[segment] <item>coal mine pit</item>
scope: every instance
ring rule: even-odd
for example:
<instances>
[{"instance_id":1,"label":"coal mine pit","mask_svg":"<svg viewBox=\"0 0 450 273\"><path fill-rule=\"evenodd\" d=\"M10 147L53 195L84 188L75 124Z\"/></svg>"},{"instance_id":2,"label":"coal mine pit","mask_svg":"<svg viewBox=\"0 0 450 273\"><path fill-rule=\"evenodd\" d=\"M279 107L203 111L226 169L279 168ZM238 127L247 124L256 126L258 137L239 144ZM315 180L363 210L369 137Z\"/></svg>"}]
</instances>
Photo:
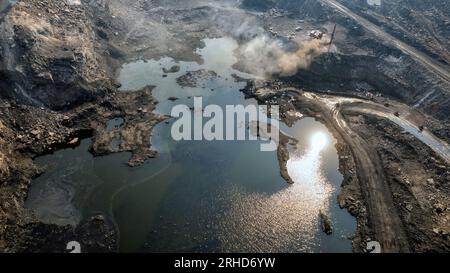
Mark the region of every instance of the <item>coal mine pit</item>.
<instances>
[{"instance_id":1,"label":"coal mine pit","mask_svg":"<svg viewBox=\"0 0 450 273\"><path fill-rule=\"evenodd\" d=\"M450 249L450 121L450 3L445 0L428 1L340 0L248 0L236 1L178 0L156 1L20 0L0 2L0 253L237 253L367 253L372 251L387 253L447 253Z\"/></svg>"}]
</instances>

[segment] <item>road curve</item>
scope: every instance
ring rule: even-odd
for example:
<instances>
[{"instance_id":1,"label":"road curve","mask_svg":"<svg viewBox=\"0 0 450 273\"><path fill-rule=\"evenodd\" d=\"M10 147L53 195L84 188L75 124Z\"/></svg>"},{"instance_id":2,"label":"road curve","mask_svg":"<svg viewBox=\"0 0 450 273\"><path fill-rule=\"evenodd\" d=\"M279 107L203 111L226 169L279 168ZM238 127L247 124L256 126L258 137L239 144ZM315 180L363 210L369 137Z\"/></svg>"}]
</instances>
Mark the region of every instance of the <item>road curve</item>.
<instances>
[{"instance_id":1,"label":"road curve","mask_svg":"<svg viewBox=\"0 0 450 273\"><path fill-rule=\"evenodd\" d=\"M335 9L339 12L353 19L359 23L363 27L370 31L378 37L390 43L398 49L404 53L410 56L431 71L438 75L442 79L450 84L450 69L449 67L439 63L430 57L416 49L410 46L391 35L386 32L376 25L372 23L366 19L356 14L349 9L345 6L341 4L334 0L318 0L321 2Z\"/></svg>"},{"instance_id":2,"label":"road curve","mask_svg":"<svg viewBox=\"0 0 450 273\"><path fill-rule=\"evenodd\" d=\"M327 107L331 115L341 136L350 147L355 161L356 173L361 183L361 189L366 201L366 205L375 238L381 245L384 252L390 253L405 252L410 252L408 241L399 215L395 208L393 197L386 179L382 161L373 146L361 137L350 128L342 116L341 112L347 103L327 103L326 99L321 100L324 106L324 111Z\"/></svg>"},{"instance_id":3,"label":"road curve","mask_svg":"<svg viewBox=\"0 0 450 273\"><path fill-rule=\"evenodd\" d=\"M285 89L297 97L295 98L317 108L315 110L321 113L321 118L339 134L343 141L349 145L355 162L356 172L361 188L368 214L368 218L374 237L371 237L382 245L382 251L387 253L410 252L408 241L403 225L394 203L393 197L386 179L382 162L373 146L366 141L351 129L342 116L341 112L348 102L351 104L353 99L349 98L333 100L317 96L312 93L307 92L303 92L294 88Z\"/></svg>"},{"instance_id":4,"label":"road curve","mask_svg":"<svg viewBox=\"0 0 450 273\"><path fill-rule=\"evenodd\" d=\"M338 125L342 136L351 148L356 165L358 178L365 184L361 188L365 197L367 209L370 216L369 219L372 225L376 240L380 243L384 252L410 252L407 238L400 217L395 208L394 200L386 179L382 163L375 149L361 137L350 129L341 115L340 107L337 107L332 110L335 121Z\"/></svg>"}]
</instances>

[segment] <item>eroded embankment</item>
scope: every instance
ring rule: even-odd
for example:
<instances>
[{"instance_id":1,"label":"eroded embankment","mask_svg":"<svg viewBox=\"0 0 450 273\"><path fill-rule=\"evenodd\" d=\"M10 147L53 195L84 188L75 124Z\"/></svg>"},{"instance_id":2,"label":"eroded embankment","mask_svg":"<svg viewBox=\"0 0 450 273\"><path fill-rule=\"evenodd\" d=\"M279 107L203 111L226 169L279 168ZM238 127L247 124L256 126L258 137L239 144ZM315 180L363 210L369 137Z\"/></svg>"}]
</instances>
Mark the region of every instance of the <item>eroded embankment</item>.
<instances>
[{"instance_id":1,"label":"eroded embankment","mask_svg":"<svg viewBox=\"0 0 450 273\"><path fill-rule=\"evenodd\" d=\"M83 137L93 137L92 154L101 155L116 151L128 151L133 153L129 165L139 165L148 158L156 155L149 149L151 128L165 118L152 113L157 102L153 98L149 87L133 93L116 93L117 84L112 79L122 53L107 39L114 36L120 23L113 25L108 23L100 24L97 19L101 16L106 21L111 19L108 5L101 2L88 4L71 1L42 1L28 0L19 2L11 8L0 23L0 77L0 164L0 251L9 252L31 251L36 252L64 252L68 241L77 240L86 246L84 251L91 252L115 251L117 242L114 227L109 219L102 215L90 216L77 227L47 225L37 222L33 215L23 207L31 179L42 172L33 165L32 158L64 147L77 145ZM125 122L120 130L108 131L108 121L117 117L123 118ZM113 147L113 139L119 135L122 139L120 147Z\"/></svg>"},{"instance_id":2,"label":"eroded embankment","mask_svg":"<svg viewBox=\"0 0 450 273\"><path fill-rule=\"evenodd\" d=\"M262 101L278 101L282 98L288 99L297 110L306 115L314 117L326 124L338 141L337 147L340 155L340 168L344 176L341 194L338 201L341 207L346 208L358 219L358 229L354 239L354 250L359 251L365 250L367 240L378 240L385 252L402 252L445 251L448 247L448 228L445 223L448 219L448 202L444 193L448 191L448 164L446 160L448 150L444 149L443 154L432 145L437 141L441 145L446 145L445 141L440 140L429 132L420 132L421 125L432 118L419 113L405 105L391 101L380 103L367 100L309 93L293 88L278 88L278 92L264 92L250 88L244 91L249 95L255 96ZM417 131L406 131L396 119L415 127ZM426 123L432 128L436 125L435 121ZM282 108L282 118L288 110Z\"/></svg>"}]
</instances>

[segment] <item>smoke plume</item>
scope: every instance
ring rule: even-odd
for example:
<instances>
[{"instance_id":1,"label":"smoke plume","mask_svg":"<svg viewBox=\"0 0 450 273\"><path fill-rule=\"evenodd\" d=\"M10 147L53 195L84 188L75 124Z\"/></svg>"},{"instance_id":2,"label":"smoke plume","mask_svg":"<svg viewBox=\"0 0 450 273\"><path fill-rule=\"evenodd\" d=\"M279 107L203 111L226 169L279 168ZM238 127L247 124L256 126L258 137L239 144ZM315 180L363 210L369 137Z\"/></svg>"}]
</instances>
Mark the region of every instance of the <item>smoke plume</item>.
<instances>
[{"instance_id":1,"label":"smoke plume","mask_svg":"<svg viewBox=\"0 0 450 273\"><path fill-rule=\"evenodd\" d=\"M279 41L276 41L266 36L259 36L244 44L239 48L237 53L239 57L242 68L255 75L262 77L269 77L273 75L288 76L294 75L298 70L308 68L312 61L317 57L326 52L327 49L326 42L318 39L306 40L295 40L298 46L296 50L292 51L287 51L282 48Z\"/></svg>"}]
</instances>

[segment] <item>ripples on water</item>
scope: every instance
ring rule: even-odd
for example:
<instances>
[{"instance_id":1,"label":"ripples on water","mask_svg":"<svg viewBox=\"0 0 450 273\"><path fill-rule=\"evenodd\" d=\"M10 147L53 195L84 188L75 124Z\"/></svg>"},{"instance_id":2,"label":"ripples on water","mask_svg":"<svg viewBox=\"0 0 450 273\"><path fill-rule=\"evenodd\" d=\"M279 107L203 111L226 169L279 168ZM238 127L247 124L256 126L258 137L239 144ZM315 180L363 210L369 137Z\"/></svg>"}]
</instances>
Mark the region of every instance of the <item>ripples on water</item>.
<instances>
[{"instance_id":1,"label":"ripples on water","mask_svg":"<svg viewBox=\"0 0 450 273\"><path fill-rule=\"evenodd\" d=\"M224 249L231 252L241 251L250 252L308 252L317 251L320 244L317 231L319 220L318 212L321 210L328 214L333 193L336 189L324 174L322 153L325 148L330 145L330 136L323 132L319 131L311 136L310 144L305 151L300 151L296 148L291 150L287 166L289 174L295 183L288 187L271 195L254 193L246 194L236 189L229 191L232 202L231 208L226 214L221 225L221 239Z\"/></svg>"},{"instance_id":2,"label":"ripples on water","mask_svg":"<svg viewBox=\"0 0 450 273\"><path fill-rule=\"evenodd\" d=\"M280 124L286 133L299 139L298 147L290 147L291 158L288 163L288 169L296 184L289 186L280 176L276 152L260 152L260 141L244 142L211 142L173 141L170 136L170 124L161 123L153 130L152 142L161 155L139 168L129 168L124 164L130 155L118 154L95 159L87 152L88 142L74 150L64 150L37 160L41 164L57 164L50 171L34 181L26 205L38 212L56 213L52 215L39 214L49 222L57 222L59 209L66 207L77 208L76 212L85 216L95 212L103 212L113 217L120 230L120 250L126 252L291 252L351 252L351 242L346 238L354 232L355 221L347 212L338 208L336 197L343 176L338 172L338 158L331 135L323 125L311 118L304 118L291 127ZM237 83L231 74L240 72L231 68L236 61L233 52L237 44L232 38L205 39L205 47L197 51L204 61L200 64L189 62L178 62L169 58L124 64L119 78L124 91L138 89L150 84L156 86L153 93L160 102L157 111L168 115L174 103L193 104L191 96L202 95L205 104L210 103L222 105L257 103L253 100L246 100L239 91L246 83ZM180 87L176 82L177 77L199 69L214 70L218 77L201 81L197 87ZM333 235L327 236L320 229L318 215L320 209L329 213L335 228ZM175 64L180 64L180 71L163 76L163 67L168 69ZM111 129L123 123L123 119L119 118L108 122ZM323 136L311 142L316 132L321 132ZM166 99L176 95L179 99L175 103ZM73 173L67 162L77 165ZM62 219L71 214L61 213Z\"/></svg>"}]
</instances>

